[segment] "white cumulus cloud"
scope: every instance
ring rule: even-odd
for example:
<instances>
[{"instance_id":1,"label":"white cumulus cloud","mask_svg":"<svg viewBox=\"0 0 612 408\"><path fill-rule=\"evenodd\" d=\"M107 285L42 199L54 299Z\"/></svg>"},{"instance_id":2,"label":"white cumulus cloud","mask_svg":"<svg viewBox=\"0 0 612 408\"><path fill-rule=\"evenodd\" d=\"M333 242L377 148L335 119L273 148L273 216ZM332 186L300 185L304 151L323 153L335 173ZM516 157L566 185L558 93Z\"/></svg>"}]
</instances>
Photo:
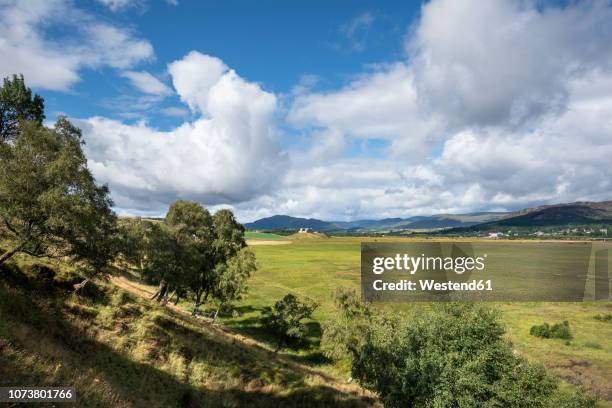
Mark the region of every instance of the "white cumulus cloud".
<instances>
[{"instance_id":1,"label":"white cumulus cloud","mask_svg":"<svg viewBox=\"0 0 612 408\"><path fill-rule=\"evenodd\" d=\"M139 211L157 209L161 212L178 197L196 199L209 205L240 202L271 191L282 183L285 163L285 158L278 145L274 119L277 103L275 95L263 90L259 85L246 81L216 58L193 52L182 59L168 65L178 95L202 115L196 121L184 123L171 131L159 131L144 124L128 125L112 119L95 117L79 121L84 133L89 164L98 180L109 183L119 207Z\"/></svg>"}]
</instances>

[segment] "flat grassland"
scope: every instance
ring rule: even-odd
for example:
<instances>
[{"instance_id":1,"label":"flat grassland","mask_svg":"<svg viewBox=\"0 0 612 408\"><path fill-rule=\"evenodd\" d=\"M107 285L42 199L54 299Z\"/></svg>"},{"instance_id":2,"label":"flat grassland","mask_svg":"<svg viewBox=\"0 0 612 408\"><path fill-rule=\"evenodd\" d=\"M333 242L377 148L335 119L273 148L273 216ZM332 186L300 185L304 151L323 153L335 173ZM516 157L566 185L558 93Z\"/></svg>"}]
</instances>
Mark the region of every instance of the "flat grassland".
<instances>
[{"instance_id":1,"label":"flat grassland","mask_svg":"<svg viewBox=\"0 0 612 408\"><path fill-rule=\"evenodd\" d=\"M336 375L349 376L348 361L334 364L324 358L318 348L322 325L334 316L333 293L337 287L360 289L360 245L362 241L407 241L411 239L398 238L323 237L310 239L296 239L295 235L291 245L256 245L251 248L256 255L259 269L249 282L250 289L248 294L238 305L237 311L231 316L223 316L224 324L240 332L264 341L272 341L261 327L261 311L264 306L269 306L289 292L310 297L321 303L309 325L310 333L310 348L286 352L297 360L317 366ZM612 322L596 320L595 315L606 315L612 313L612 302L608 301L561 303L528 302L490 303L491 307L500 309L508 337L516 351L529 359L542 363L558 376L570 384L581 385L602 398L602 406L612 406ZM573 337L571 341L535 338L529 334L530 327L536 324L561 322L565 320L569 321ZM379 306L387 309L399 311L427 307L427 303L392 303ZM516 242L497 241L493 247L500 251L504 251ZM526 241L538 245L559 245L559 242ZM583 245L583 243L564 243L564 245ZM521 267L516 264L508 267Z\"/></svg>"},{"instance_id":2,"label":"flat grassland","mask_svg":"<svg viewBox=\"0 0 612 408\"><path fill-rule=\"evenodd\" d=\"M246 233L245 231L245 239L248 240L281 240L286 239L286 237L276 234L272 233L260 232L251 231L247 231Z\"/></svg>"}]
</instances>

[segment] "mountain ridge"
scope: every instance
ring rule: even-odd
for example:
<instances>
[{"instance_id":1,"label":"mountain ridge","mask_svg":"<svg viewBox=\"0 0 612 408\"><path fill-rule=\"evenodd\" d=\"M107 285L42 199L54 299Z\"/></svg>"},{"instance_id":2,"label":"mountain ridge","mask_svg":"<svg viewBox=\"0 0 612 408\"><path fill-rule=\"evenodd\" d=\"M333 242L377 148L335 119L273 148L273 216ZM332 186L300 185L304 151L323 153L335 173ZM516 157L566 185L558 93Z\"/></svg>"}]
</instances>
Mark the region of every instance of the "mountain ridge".
<instances>
[{"instance_id":1,"label":"mountain ridge","mask_svg":"<svg viewBox=\"0 0 612 408\"><path fill-rule=\"evenodd\" d=\"M578 201L578 202L541 205L508 212L478 212L462 214L436 214L429 216L395 217L380 219L364 219L352 221L326 221L314 218L304 218L285 215L276 215L259 219L253 222L244 224L246 228L253 230L269 231L274 230L309 228L316 231L327 232L363 232L430 229L473 229L479 227L534 226L547 226L573 224L612 223L612 200L599 202Z\"/></svg>"}]
</instances>

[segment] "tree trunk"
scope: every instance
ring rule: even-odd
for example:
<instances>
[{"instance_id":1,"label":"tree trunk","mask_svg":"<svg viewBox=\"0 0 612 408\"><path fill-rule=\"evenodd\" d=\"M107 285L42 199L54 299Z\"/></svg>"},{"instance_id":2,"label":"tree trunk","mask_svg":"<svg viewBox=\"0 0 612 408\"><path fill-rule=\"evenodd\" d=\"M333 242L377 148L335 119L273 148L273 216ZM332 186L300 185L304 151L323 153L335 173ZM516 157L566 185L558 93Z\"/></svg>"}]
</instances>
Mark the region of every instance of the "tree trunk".
<instances>
[{"instance_id":1,"label":"tree trunk","mask_svg":"<svg viewBox=\"0 0 612 408\"><path fill-rule=\"evenodd\" d=\"M85 279L85 280L78 284L73 285L74 289L74 292L77 293L81 289L89 282L89 278Z\"/></svg>"},{"instance_id":2,"label":"tree trunk","mask_svg":"<svg viewBox=\"0 0 612 408\"><path fill-rule=\"evenodd\" d=\"M179 302L180 298L180 294L178 291L176 294L176 298L174 302L174 303L176 306Z\"/></svg>"},{"instance_id":3,"label":"tree trunk","mask_svg":"<svg viewBox=\"0 0 612 408\"><path fill-rule=\"evenodd\" d=\"M198 307L199 307L201 298L202 292L201 290L198 290L196 294L196 299L194 303L194 307L192 312L192 316L196 316Z\"/></svg>"},{"instance_id":4,"label":"tree trunk","mask_svg":"<svg viewBox=\"0 0 612 408\"><path fill-rule=\"evenodd\" d=\"M166 293L162 301L162 304L165 306L175 294L178 291L175 289L168 296L168 290Z\"/></svg>"},{"instance_id":5,"label":"tree trunk","mask_svg":"<svg viewBox=\"0 0 612 408\"><path fill-rule=\"evenodd\" d=\"M275 348L274 353L278 353L278 351L280 351L282 347L284 342L282 338L280 338L277 345L276 350Z\"/></svg>"},{"instance_id":6,"label":"tree trunk","mask_svg":"<svg viewBox=\"0 0 612 408\"><path fill-rule=\"evenodd\" d=\"M159 284L158 289L151 297L152 300L161 301L161 300L167 291L168 285L164 278L162 279Z\"/></svg>"}]
</instances>

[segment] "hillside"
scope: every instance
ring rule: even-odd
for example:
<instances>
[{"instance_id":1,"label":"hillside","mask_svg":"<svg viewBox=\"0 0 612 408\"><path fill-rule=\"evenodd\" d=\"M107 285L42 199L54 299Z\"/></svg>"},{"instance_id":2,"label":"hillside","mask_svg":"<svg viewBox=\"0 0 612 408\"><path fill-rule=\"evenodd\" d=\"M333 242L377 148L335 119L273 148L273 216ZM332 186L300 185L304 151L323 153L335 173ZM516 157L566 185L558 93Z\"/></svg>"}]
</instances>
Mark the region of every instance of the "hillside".
<instances>
[{"instance_id":1,"label":"hillside","mask_svg":"<svg viewBox=\"0 0 612 408\"><path fill-rule=\"evenodd\" d=\"M430 216L416 216L408 218L387 218L378 220L368 219L349 221L326 221L310 218L302 218L283 215L277 215L244 224L248 229L261 231L286 230L305 228L310 228L316 231L331 232L381 232L395 230L446 228L464 226L469 226L481 223L500 219L508 214L500 212L480 212L467 214L441 214Z\"/></svg>"},{"instance_id":2,"label":"hillside","mask_svg":"<svg viewBox=\"0 0 612 408\"><path fill-rule=\"evenodd\" d=\"M284 215L273 215L275 216L260 219L254 222L244 224L246 228L253 230L260 230L265 231L285 229L289 229L310 228L319 231L327 231L337 229L339 228L332 223L310 218L308 219L288 216Z\"/></svg>"},{"instance_id":3,"label":"hillside","mask_svg":"<svg viewBox=\"0 0 612 408\"><path fill-rule=\"evenodd\" d=\"M48 268L26 264L3 268L0 275L0 386L23 384L46 386L72 385L77 389L78 407L160 407L243 406L260 407L329 406L362 407L374 405L374 400L354 385L344 384L330 376L277 355L254 342L193 318L179 309L159 306L135 290L125 290L139 285L131 285L131 274L87 285L79 296L72 293L72 287L75 277L68 271L56 275ZM122 283L122 288L113 283Z\"/></svg>"},{"instance_id":4,"label":"hillside","mask_svg":"<svg viewBox=\"0 0 612 408\"><path fill-rule=\"evenodd\" d=\"M475 225L468 228L455 228L447 232L456 232L478 230L492 230L510 227L559 227L575 225L589 225L612 224L612 201L606 201L604 202L581 202L553 205L548 205L525 209L512 213L505 217L499 220Z\"/></svg>"},{"instance_id":5,"label":"hillside","mask_svg":"<svg viewBox=\"0 0 612 408\"><path fill-rule=\"evenodd\" d=\"M612 223L612 200L602 202L581 202L541 206L523 209L509 213L503 212L482 212L463 214L438 214L430 216L416 216L408 218L389 218L377 220L335 221L326 221L278 215L262 219L244 225L249 229L264 231L310 228L316 231L328 232L369 233L410 230L447 229L451 232L494 229L502 227L527 227L602 224Z\"/></svg>"}]
</instances>

